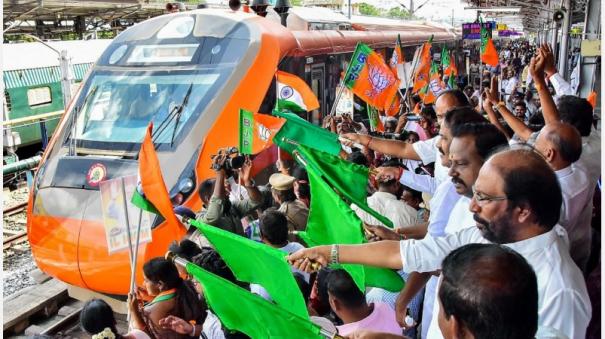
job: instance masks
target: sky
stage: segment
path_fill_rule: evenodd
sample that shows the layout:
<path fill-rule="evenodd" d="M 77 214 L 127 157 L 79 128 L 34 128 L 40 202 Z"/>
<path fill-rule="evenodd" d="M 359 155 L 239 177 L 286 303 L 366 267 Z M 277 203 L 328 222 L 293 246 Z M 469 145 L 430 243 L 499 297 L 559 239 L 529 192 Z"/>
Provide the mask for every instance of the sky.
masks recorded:
<path fill-rule="evenodd" d="M 472 10 L 464 10 L 464 7 L 468 6 L 467 4 L 463 4 L 460 0 L 429 0 L 429 2 L 417 11 L 416 16 L 435 21 L 442 21 L 447 20 L 448 23 L 451 23 L 452 13 L 452 8 L 454 11 L 454 23 L 457 25 L 462 22 L 474 21 L 476 18 L 476 11 Z M 409 8 L 410 0 L 362 0 L 377 7 L 388 9 L 397 6 L 398 2 L 403 4 Z M 413 0 L 416 8 L 427 0 Z"/>

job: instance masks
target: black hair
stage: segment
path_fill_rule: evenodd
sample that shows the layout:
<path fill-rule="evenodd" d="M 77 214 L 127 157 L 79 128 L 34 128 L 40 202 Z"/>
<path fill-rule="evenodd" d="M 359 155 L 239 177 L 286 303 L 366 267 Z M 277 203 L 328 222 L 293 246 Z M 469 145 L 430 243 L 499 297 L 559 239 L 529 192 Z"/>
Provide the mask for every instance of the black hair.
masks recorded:
<path fill-rule="evenodd" d="M 210 178 L 203 181 L 200 185 L 198 191 L 200 198 L 204 198 L 212 196 L 214 188 L 216 181 L 214 178 Z"/>
<path fill-rule="evenodd" d="M 282 203 L 286 202 L 290 202 L 296 200 L 296 196 L 294 192 L 294 188 L 289 188 L 291 189 L 282 190 L 278 190 L 274 189 L 272 190 L 277 196 L 281 202 Z"/>
<path fill-rule="evenodd" d="M 523 101 L 518 101 L 514 104 L 514 108 L 518 107 L 516 106 L 521 106 L 525 109 L 527 109 L 527 106 L 525 102 Z"/>
<path fill-rule="evenodd" d="M 174 242 L 169 246 L 169 251 L 189 261 L 191 261 L 194 256 L 198 255 L 201 251 L 200 247 L 194 242 L 188 239 L 183 239 L 180 243 Z"/>
<path fill-rule="evenodd" d="M 559 219 L 562 202 L 562 192 L 557 178 L 554 172 L 539 153 L 532 149 L 522 148 L 502 151 L 493 156 L 498 156 L 506 154 L 511 154 L 515 155 L 515 165 L 506 167 L 498 166 L 504 182 L 504 192 L 512 206 L 520 206 L 524 205 L 530 208 L 535 218 L 535 222 L 547 230 L 551 230 L 557 223 Z"/>
<path fill-rule="evenodd" d="M 402 191 L 406 191 L 410 192 L 410 193 L 414 199 L 421 201 L 423 200 L 422 196 L 422 192 L 415 190 L 408 186 L 404 185 L 402 185 Z"/>
<path fill-rule="evenodd" d="M 177 268 L 174 263 L 164 258 L 158 257 L 150 260 L 143 265 L 143 271 L 146 278 L 155 283 L 163 282 L 165 289 L 176 288 L 175 305 L 171 314 L 187 321 L 195 320 L 198 323 L 202 323 L 205 319 L 207 306 L 199 299 L 198 294 L 193 285 L 190 281 L 184 280 L 180 277 Z M 145 321 L 152 332 L 158 332 L 157 325 L 153 323 L 150 319 L 146 317 Z"/>
<path fill-rule="evenodd" d="M 355 283 L 351 276 L 343 269 L 335 269 L 328 275 L 327 282 L 327 288 L 330 295 L 338 300 L 344 307 L 351 308 L 357 308 L 363 306 L 366 302 L 364 294 Z"/>
<path fill-rule="evenodd" d="M 441 97 L 447 96 L 451 96 L 455 98 L 457 103 L 456 107 L 469 106 L 470 106 L 470 103 L 468 98 L 464 92 L 462 90 L 458 89 L 449 89 L 451 90 L 446 90 L 440 93 L 437 98 L 438 99 Z"/>
<path fill-rule="evenodd" d="M 414 131 L 407 131 L 407 135 L 405 139 L 409 138 L 409 136 L 414 135 L 415 135 L 417 140 L 420 140 L 420 137 L 418 133 Z"/>
<path fill-rule="evenodd" d="M 263 238 L 271 244 L 276 246 L 285 245 L 288 240 L 288 221 L 284 213 L 281 212 L 274 208 L 268 208 L 260 217 L 259 223 L 260 225 L 260 233 Z"/>
<path fill-rule="evenodd" d="M 308 302 L 311 294 L 311 286 L 305 279 L 304 275 L 298 272 L 293 272 L 293 275 L 296 282 L 301 292 L 306 303 Z"/>
<path fill-rule="evenodd" d="M 469 106 L 464 107 L 457 107 L 450 110 L 446 113 L 444 120 L 444 124 L 451 128 L 456 125 L 460 124 L 471 123 L 486 123 L 489 121 L 471 107 Z"/>
<path fill-rule="evenodd" d="M 484 160 L 495 151 L 507 146 L 508 144 L 506 136 L 492 124 L 488 123 L 466 123 L 464 124 L 459 124 L 455 125 L 451 128 L 452 138 L 459 138 L 469 136 L 473 137 L 476 150 L 480 157 Z"/>
<path fill-rule="evenodd" d="M 510 249 L 496 244 L 469 244 L 452 251 L 444 260 L 442 266 L 442 281 L 438 293 L 445 316 L 448 320 L 452 316 L 476 338 L 505 339 L 511 338 L 524 339 L 534 338 L 538 325 L 538 291 L 536 275 L 530 265 L 521 255 Z"/>
<path fill-rule="evenodd" d="M 563 95 L 557 99 L 557 108 L 561 121 L 568 123 L 576 127 L 582 136 L 590 136 L 593 119 L 593 107 L 586 99 L 570 95 Z"/>
<path fill-rule="evenodd" d="M 233 283 L 238 284 L 238 282 L 232 270 L 228 267 L 224 261 L 220 256 L 216 250 L 210 247 L 201 247 L 201 253 L 194 257 L 192 260 L 193 263 L 210 272 L 220 277 Z"/>
<path fill-rule="evenodd" d="M 360 151 L 354 151 L 347 156 L 347 160 L 353 163 L 367 167 L 369 167 L 370 164 L 366 156 Z"/>
<path fill-rule="evenodd" d="M 302 167 L 296 166 L 292 169 L 292 173 L 291 173 L 293 177 L 300 181 L 301 180 L 308 181 L 308 174 L 306 170 Z"/>
<path fill-rule="evenodd" d="M 117 332 L 116 322 L 112 308 L 103 299 L 92 299 L 87 301 L 83 307 L 80 314 L 80 325 L 83 330 L 89 334 L 94 335 L 102 332 L 105 328 L 109 328 L 118 339 L 123 337 Z"/>
<path fill-rule="evenodd" d="M 422 108 L 419 115 L 429 122 L 434 122 L 437 120 L 437 116 L 435 111 L 432 105 L 427 105 Z"/>

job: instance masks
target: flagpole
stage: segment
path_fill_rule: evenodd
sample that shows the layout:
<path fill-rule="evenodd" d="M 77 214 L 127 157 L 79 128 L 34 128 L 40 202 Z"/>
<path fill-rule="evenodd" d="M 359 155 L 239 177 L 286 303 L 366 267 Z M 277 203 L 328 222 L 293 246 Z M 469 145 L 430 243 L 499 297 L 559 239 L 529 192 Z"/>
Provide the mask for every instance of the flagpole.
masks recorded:
<path fill-rule="evenodd" d="M 406 92 L 404 97 L 404 101 L 408 100 L 409 101 L 411 100 L 411 96 L 408 95 L 410 91 L 410 82 L 412 82 L 415 71 L 419 62 L 419 60 L 422 54 L 422 50 L 424 47 L 424 45 L 421 45 L 419 52 L 417 48 L 418 53 L 413 66 L 412 71 L 410 75 L 409 81 L 406 81 Z M 412 107 L 411 106 L 411 102 L 408 103 L 408 108 Z"/>
<path fill-rule="evenodd" d="M 134 259 L 134 255 L 132 245 L 132 240 L 131 236 L 129 219 L 125 189 L 124 177 L 121 177 L 120 184 L 121 182 L 121 190 L 123 201 L 124 214 L 124 218 L 126 225 L 127 237 L 128 243 L 129 255 L 131 267 L 130 293 L 132 293 L 134 289 L 134 280 L 135 272 Z M 128 312 L 127 319 L 128 323 L 130 320 L 130 312 Z"/>
<path fill-rule="evenodd" d="M 344 81 L 342 78 L 339 83 L 338 91 L 334 102 L 329 114 L 330 116 L 334 115 L 337 105 L 344 91 Z"/>
<path fill-rule="evenodd" d="M 483 66 L 484 68 L 483 63 L 480 59 L 480 73 L 479 77 L 480 81 L 479 98 L 479 103 L 480 109 L 482 109 L 483 97 Z"/>

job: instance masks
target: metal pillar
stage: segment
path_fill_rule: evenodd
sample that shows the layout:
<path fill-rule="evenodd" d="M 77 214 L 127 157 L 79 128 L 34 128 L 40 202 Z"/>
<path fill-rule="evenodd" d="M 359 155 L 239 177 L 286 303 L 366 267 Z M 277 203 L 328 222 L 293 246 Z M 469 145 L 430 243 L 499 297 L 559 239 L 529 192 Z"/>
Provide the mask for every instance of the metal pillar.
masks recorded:
<path fill-rule="evenodd" d="M 73 75 L 70 64 L 70 59 L 71 59 L 68 55 L 67 50 L 63 50 L 59 53 L 59 57 L 61 76 L 61 85 L 65 110 L 67 110 L 69 104 L 71 100 L 72 95 L 71 94 L 71 86 L 73 79 Z"/>
<path fill-rule="evenodd" d="M 582 62 L 580 75 L 579 96 L 585 98 L 594 89 L 598 95 L 597 96 L 597 106 L 595 110 L 595 113 L 600 115 L 600 85 L 601 81 L 600 62 L 597 65 L 597 60 L 601 59 L 598 57 L 581 57 L 580 61 Z M 601 39 L 601 0 L 589 0 L 586 6 L 586 13 L 584 26 L 583 39 L 588 40 L 596 40 Z"/>
<path fill-rule="evenodd" d="M 569 32 L 571 27 L 572 7 L 571 0 L 564 0 L 565 14 L 562 24 L 561 31 L 561 38 L 559 52 L 558 68 L 558 72 L 567 80 L 569 80 L 568 70 L 568 66 Z"/>

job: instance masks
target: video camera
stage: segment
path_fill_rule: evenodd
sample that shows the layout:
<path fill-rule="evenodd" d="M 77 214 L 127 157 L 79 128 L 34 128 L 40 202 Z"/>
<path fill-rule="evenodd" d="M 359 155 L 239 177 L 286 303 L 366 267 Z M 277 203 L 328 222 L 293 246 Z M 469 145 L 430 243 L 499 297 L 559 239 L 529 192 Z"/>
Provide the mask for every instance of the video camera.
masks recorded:
<path fill-rule="evenodd" d="M 210 156 L 213 161 L 211 168 L 216 171 L 223 169 L 229 171 L 241 168 L 245 164 L 246 158 L 244 155 L 240 154 L 238 148 L 234 147 L 228 147 L 219 149 L 217 154 Z"/>

